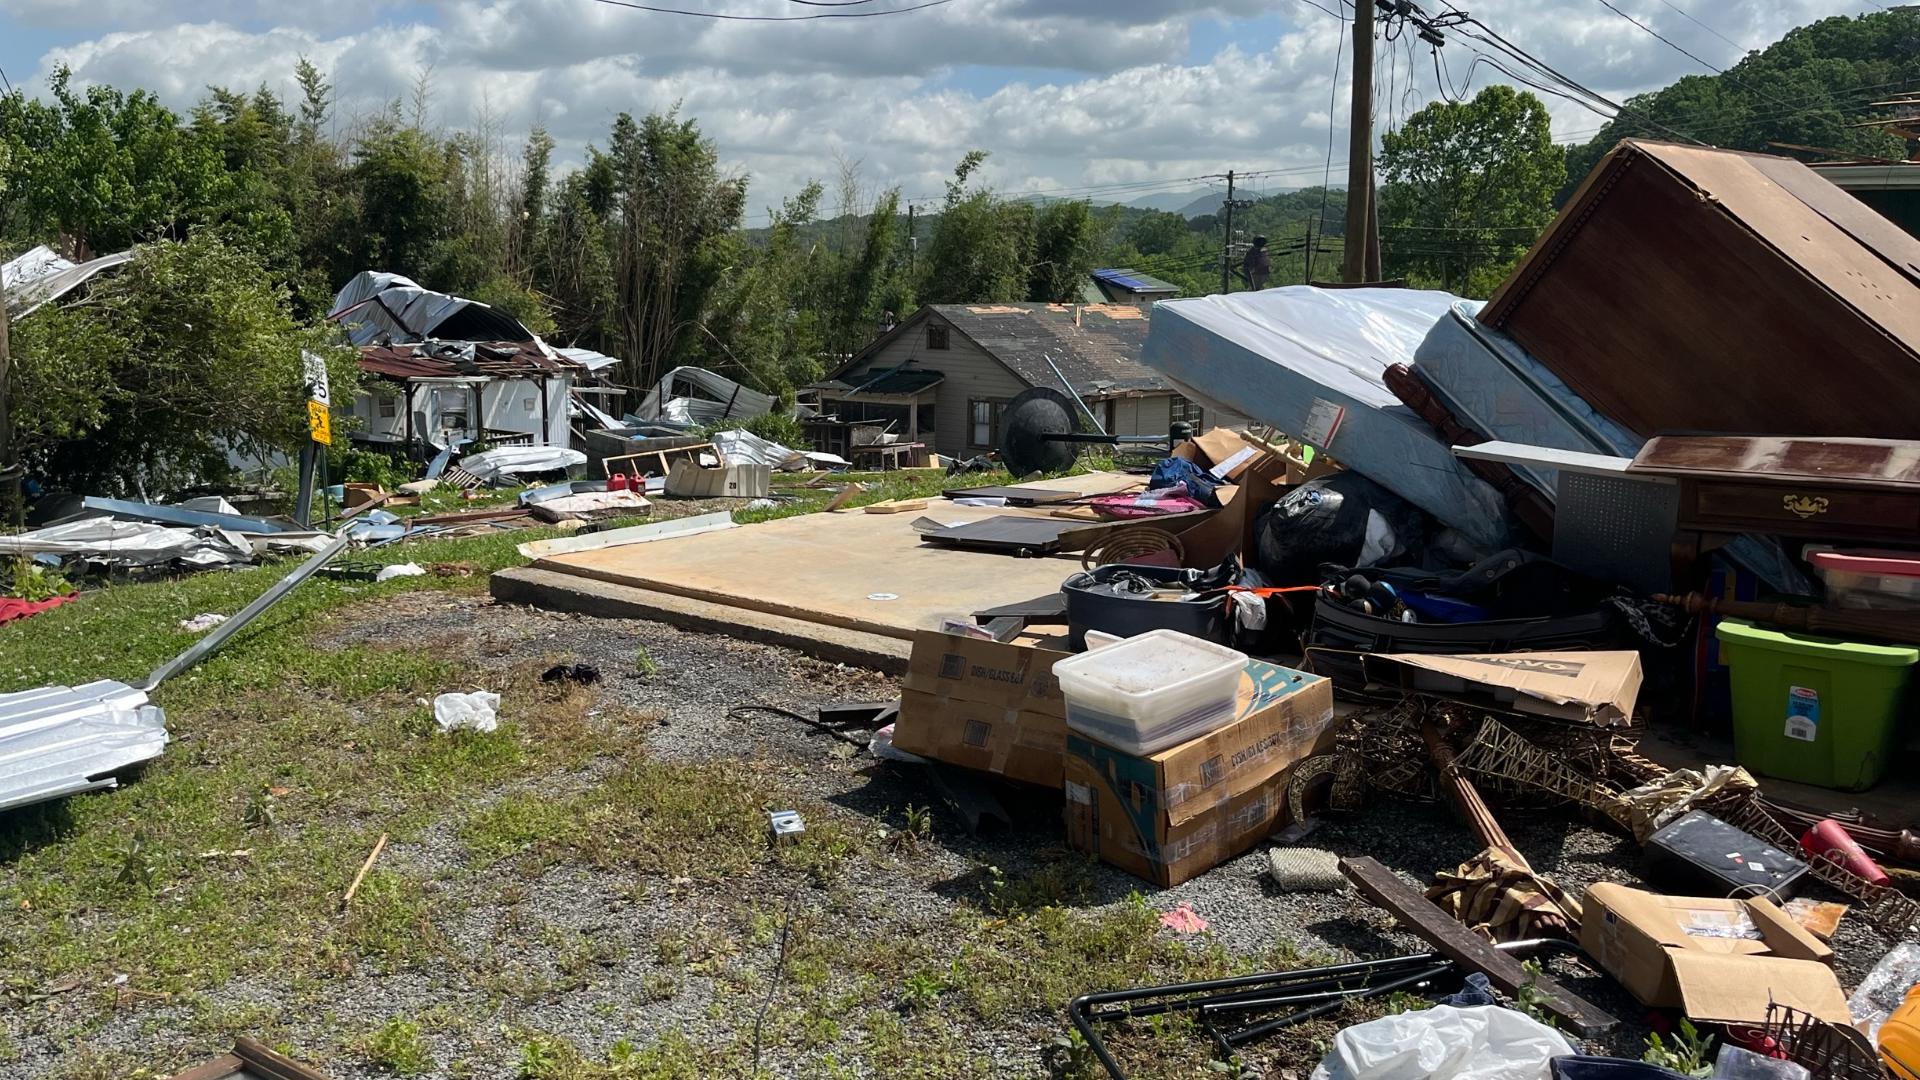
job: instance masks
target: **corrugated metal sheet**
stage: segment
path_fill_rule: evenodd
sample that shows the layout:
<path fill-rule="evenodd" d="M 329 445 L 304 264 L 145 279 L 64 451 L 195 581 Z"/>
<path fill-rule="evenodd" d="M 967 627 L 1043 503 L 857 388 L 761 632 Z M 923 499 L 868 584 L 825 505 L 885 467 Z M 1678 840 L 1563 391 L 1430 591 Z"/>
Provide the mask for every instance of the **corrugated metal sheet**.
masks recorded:
<path fill-rule="evenodd" d="M 149 703 L 146 693 L 116 681 L 102 680 L 76 687 L 54 686 L 0 696 L 0 810 L 116 785 L 115 774 L 160 755 L 168 740 L 164 711 Z"/>
<path fill-rule="evenodd" d="M 79 287 L 101 272 L 115 268 L 130 260 L 133 252 L 126 251 L 102 256 L 84 263 L 32 277 L 19 287 L 8 290 L 5 300 L 10 319 L 21 319 Z"/>
<path fill-rule="evenodd" d="M 536 336 L 518 321 L 486 304 L 424 288 L 404 275 L 365 270 L 351 279 L 338 295 L 327 319 L 340 323 L 353 344 L 367 346 L 385 340 L 406 342 L 438 337 L 459 340 L 488 340 L 533 341 Z"/>

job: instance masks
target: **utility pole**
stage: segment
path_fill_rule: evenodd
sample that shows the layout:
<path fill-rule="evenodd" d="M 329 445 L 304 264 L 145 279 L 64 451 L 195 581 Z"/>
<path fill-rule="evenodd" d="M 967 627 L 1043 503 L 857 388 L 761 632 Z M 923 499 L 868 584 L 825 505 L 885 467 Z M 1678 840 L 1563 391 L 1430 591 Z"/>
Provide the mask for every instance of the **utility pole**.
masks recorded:
<path fill-rule="evenodd" d="M 909 201 L 908 208 L 908 240 L 910 267 L 910 274 L 917 272 L 917 237 L 915 229 L 915 206 Z"/>
<path fill-rule="evenodd" d="M 1349 282 L 1369 281 L 1369 270 L 1378 279 L 1378 239 L 1372 207 L 1374 194 L 1372 179 L 1372 88 L 1375 15 L 1373 0 L 1354 0 L 1352 87 L 1350 122 L 1350 137 L 1343 278 Z"/>
<path fill-rule="evenodd" d="M 1314 245 L 1313 222 L 1310 218 L 1306 223 L 1303 284 L 1310 284 L 1313 279 Z"/>
<path fill-rule="evenodd" d="M 1224 205 L 1224 230 L 1222 263 L 1221 290 L 1222 294 L 1231 292 L 1231 271 L 1233 236 L 1233 212 L 1235 207 L 1234 188 L 1235 173 L 1232 169 L 1226 173 L 1227 193 Z"/>

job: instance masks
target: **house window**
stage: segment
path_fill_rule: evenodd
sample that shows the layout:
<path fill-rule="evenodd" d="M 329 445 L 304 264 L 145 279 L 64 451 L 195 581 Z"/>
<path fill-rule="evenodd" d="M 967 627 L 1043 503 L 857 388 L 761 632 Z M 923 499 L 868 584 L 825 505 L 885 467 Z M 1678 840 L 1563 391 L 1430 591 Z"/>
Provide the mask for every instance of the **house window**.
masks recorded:
<path fill-rule="evenodd" d="M 1179 395 L 1174 395 L 1170 403 L 1170 423 L 1186 423 L 1195 435 L 1204 432 L 1204 411 L 1200 405 Z"/>
<path fill-rule="evenodd" d="M 381 419 L 393 419 L 397 417 L 398 401 L 397 396 L 381 394 L 376 398 L 377 416 Z"/>
<path fill-rule="evenodd" d="M 989 449 L 994 446 L 1000 422 L 1001 411 L 1004 403 L 995 401 L 969 400 L 969 448 Z"/>
<path fill-rule="evenodd" d="M 949 340 L 949 328 L 943 325 L 930 324 L 927 328 L 927 347 L 931 350 L 946 350 L 950 349 Z"/>

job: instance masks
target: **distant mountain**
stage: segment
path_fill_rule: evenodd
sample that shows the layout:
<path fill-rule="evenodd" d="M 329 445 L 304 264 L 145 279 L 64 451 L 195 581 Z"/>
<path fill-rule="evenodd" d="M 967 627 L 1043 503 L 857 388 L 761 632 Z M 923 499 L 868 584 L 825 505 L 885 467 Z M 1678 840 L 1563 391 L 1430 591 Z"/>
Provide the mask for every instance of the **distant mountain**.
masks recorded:
<path fill-rule="evenodd" d="M 1223 196 L 1209 189 L 1195 188 L 1190 189 L 1146 195 L 1121 204 L 1132 208 L 1181 213 L 1186 216 L 1193 216 L 1188 210 L 1189 206 L 1210 199 L 1217 200 Z"/>

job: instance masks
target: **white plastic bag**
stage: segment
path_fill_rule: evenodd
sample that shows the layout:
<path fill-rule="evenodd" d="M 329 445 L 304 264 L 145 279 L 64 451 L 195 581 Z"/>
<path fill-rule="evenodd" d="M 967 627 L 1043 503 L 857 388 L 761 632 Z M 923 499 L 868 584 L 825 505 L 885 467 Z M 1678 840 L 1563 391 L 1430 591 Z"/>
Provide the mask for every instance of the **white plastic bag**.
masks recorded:
<path fill-rule="evenodd" d="M 470 693 L 444 693 L 437 696 L 433 703 L 433 714 L 442 731 L 469 730 L 489 733 L 498 729 L 497 709 L 501 700 L 500 695 L 492 692 L 477 691 Z"/>
<path fill-rule="evenodd" d="M 375 582 L 383 582 L 400 577 L 423 576 L 427 573 L 425 569 L 413 563 L 387 565 L 377 572 Z"/>
<path fill-rule="evenodd" d="M 1335 1037 L 1333 1049 L 1314 1071 L 1310 1080 L 1549 1080 L 1549 1058 L 1574 1054 L 1574 1049 L 1558 1032 L 1516 1011 L 1496 1006 L 1461 1008 L 1442 1005 L 1420 1011 L 1394 1015 L 1346 1028 Z"/>

